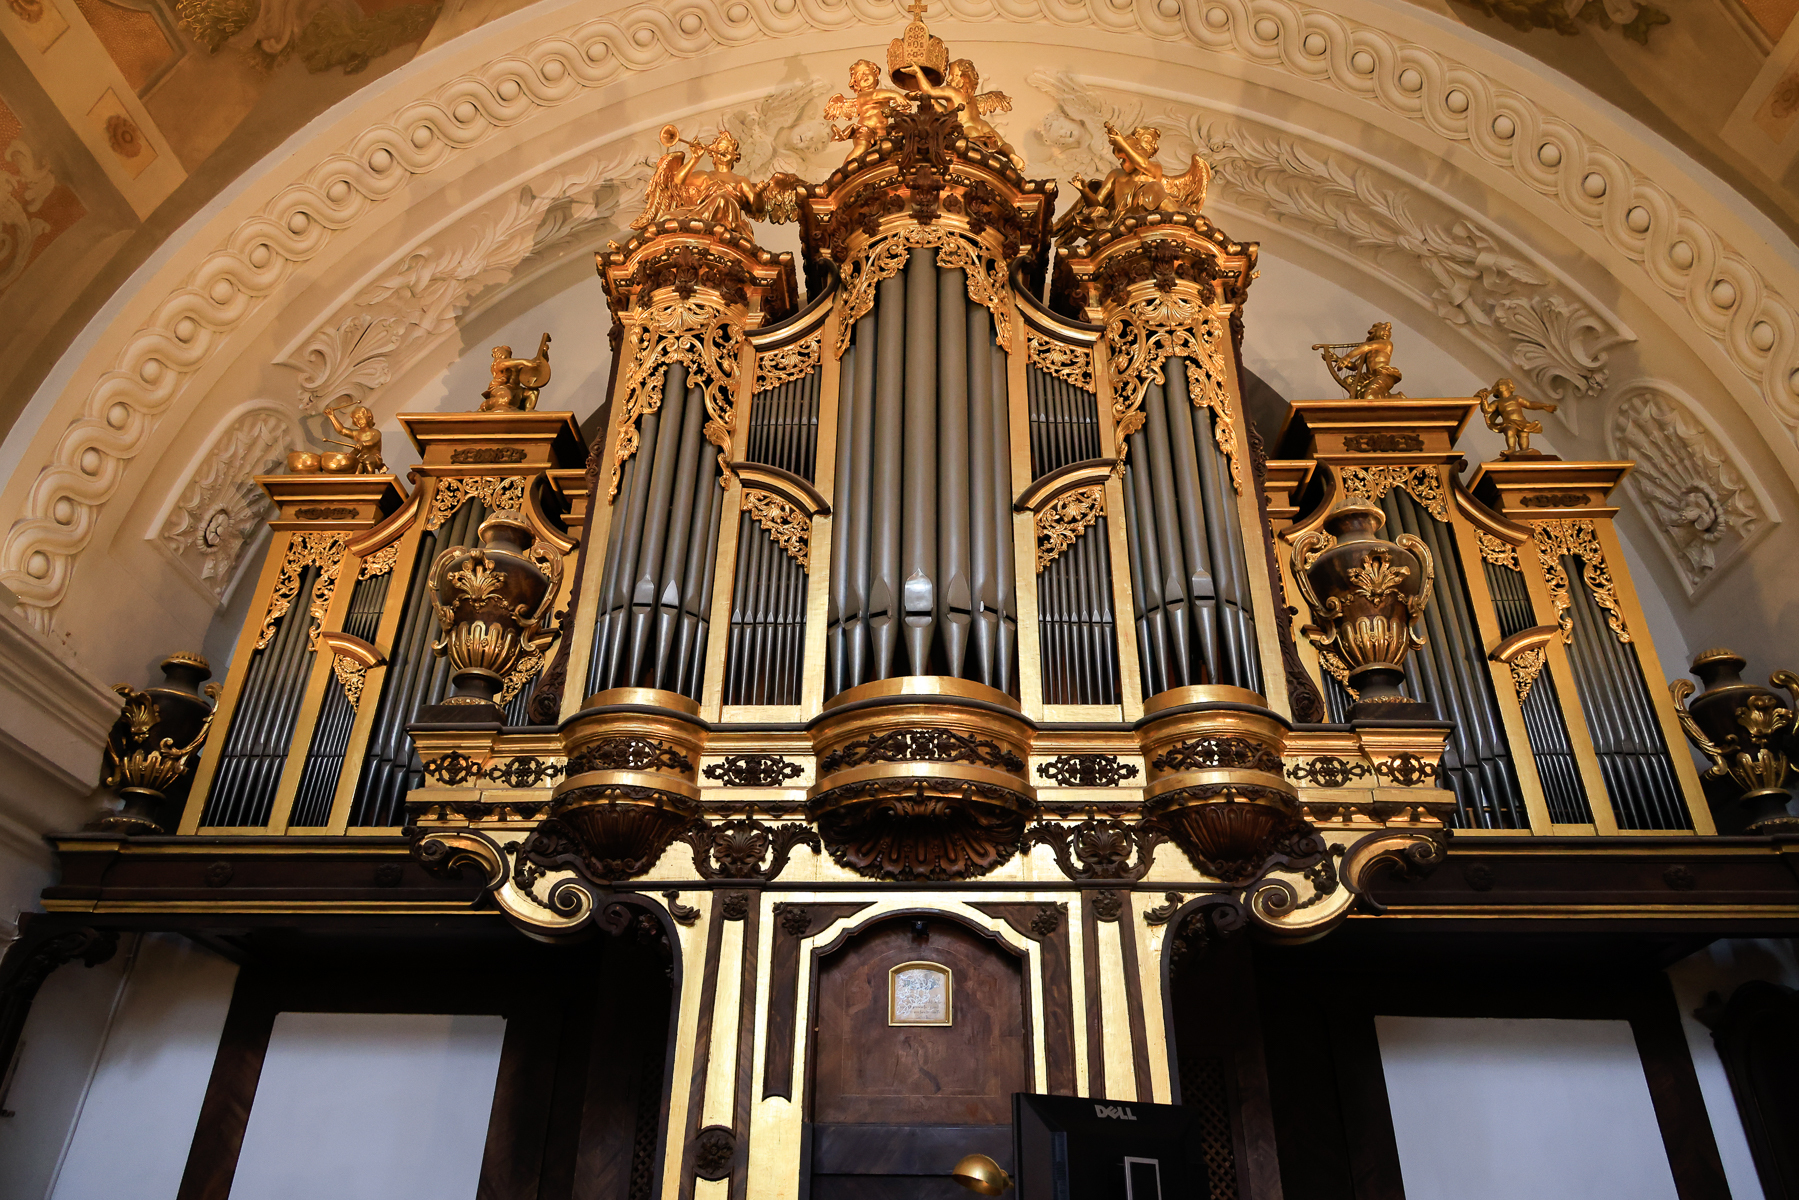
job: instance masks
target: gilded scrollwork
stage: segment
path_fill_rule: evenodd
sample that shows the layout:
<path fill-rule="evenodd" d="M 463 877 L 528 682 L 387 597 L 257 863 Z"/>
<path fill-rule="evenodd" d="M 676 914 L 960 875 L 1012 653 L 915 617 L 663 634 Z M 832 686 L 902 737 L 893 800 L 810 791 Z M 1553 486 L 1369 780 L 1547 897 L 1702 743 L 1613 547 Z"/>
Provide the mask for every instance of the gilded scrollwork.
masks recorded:
<path fill-rule="evenodd" d="M 1396 486 L 1408 492 L 1439 522 L 1447 523 L 1449 519 L 1446 496 L 1437 469 L 1432 466 L 1377 465 L 1373 466 L 1349 466 L 1340 468 L 1341 480 L 1347 503 L 1365 503 L 1375 505 Z"/>
<path fill-rule="evenodd" d="M 437 530 L 468 500 L 481 500 L 490 512 L 502 510 L 522 510 L 525 505 L 526 476 L 445 476 L 438 478 L 432 501 L 432 505 L 425 522 L 425 531 Z"/>
<path fill-rule="evenodd" d="M 1095 484 L 1068 492 L 1038 510 L 1035 516 L 1037 543 L 1037 572 L 1041 572 L 1075 542 L 1085 530 L 1104 514 L 1104 493 L 1102 485 Z"/>
<path fill-rule="evenodd" d="M 1163 367 L 1168 358 L 1180 356 L 1196 361 L 1206 356 L 1197 328 L 1203 321 L 1214 318 L 1196 300 L 1180 294 L 1167 293 L 1132 302 L 1109 319 L 1106 329 L 1109 365 L 1114 385 L 1113 412 L 1120 444 L 1144 425 L 1143 402 L 1151 383 L 1166 383 Z"/>
<path fill-rule="evenodd" d="M 1511 659 L 1509 664 L 1518 701 L 1522 704 L 1547 662 L 1546 647 L 1538 646 L 1524 650 Z"/>
<path fill-rule="evenodd" d="M 810 516 L 773 493 L 747 488 L 742 493 L 741 508 L 768 534 L 771 539 L 808 573 L 811 531 Z"/>
<path fill-rule="evenodd" d="M 822 358 L 822 333 L 816 333 L 798 342 L 772 351 L 758 352 L 756 359 L 756 373 L 752 391 L 756 393 L 766 392 L 787 383 L 804 378 L 817 368 Z"/>
<path fill-rule="evenodd" d="M 1081 390 L 1093 392 L 1095 388 L 1092 351 L 1086 347 L 1071 345 L 1032 333 L 1027 339 L 1028 359 L 1030 365 Z"/>
<path fill-rule="evenodd" d="M 847 349 L 857 321 L 873 309 L 878 283 L 896 275 L 907 265 L 912 248 L 934 248 L 937 264 L 941 269 L 965 271 L 968 299 L 989 309 L 995 322 L 995 343 L 1004 349 L 1011 344 L 1011 320 L 1008 308 L 1009 287 L 1006 264 L 973 237 L 951 227 L 932 225 L 909 225 L 874 240 L 842 268 L 843 286 L 839 293 L 839 331 L 835 354 L 839 359 Z"/>
<path fill-rule="evenodd" d="M 362 560 L 357 577 L 360 580 L 391 573 L 397 563 L 400 541 L 396 539 Z"/>
<path fill-rule="evenodd" d="M 346 553 L 347 534 L 337 531 L 297 532 L 291 536 L 256 643 L 256 649 L 262 650 L 271 639 L 280 620 L 289 610 L 298 593 L 301 579 L 307 566 L 317 567 L 319 572 L 312 591 L 309 613 L 312 623 L 308 639 L 309 648 L 316 643 L 335 589 L 339 570 Z"/>
<path fill-rule="evenodd" d="M 1576 556 L 1582 561 L 1582 577 L 1597 604 L 1607 611 L 1607 623 L 1621 643 L 1630 643 L 1633 639 L 1626 626 L 1617 595 L 1615 582 L 1607 564 L 1592 519 L 1570 518 L 1530 522 L 1564 643 L 1573 641 L 1573 620 L 1569 577 L 1562 561 L 1563 556 Z"/>
<path fill-rule="evenodd" d="M 615 500 L 621 483 L 623 466 L 638 451 L 640 417 L 660 410 L 668 367 L 684 366 L 689 386 L 699 386 L 709 415 L 702 434 L 719 450 L 720 486 L 727 486 L 733 477 L 728 466 L 731 437 L 736 427 L 734 393 L 744 329 L 741 311 L 699 294 L 625 311 L 621 316 L 630 363 L 623 384 L 624 409 L 608 495 Z"/>
<path fill-rule="evenodd" d="M 364 689 L 367 669 L 366 665 L 348 656 L 341 654 L 334 654 L 332 663 L 334 672 L 352 712 L 358 711 L 359 702 Z"/>
<path fill-rule="evenodd" d="M 1520 570 L 1520 566 L 1515 545 L 1484 530 L 1476 529 L 1476 539 L 1480 554 L 1484 561 L 1509 568 L 1515 571 Z"/>

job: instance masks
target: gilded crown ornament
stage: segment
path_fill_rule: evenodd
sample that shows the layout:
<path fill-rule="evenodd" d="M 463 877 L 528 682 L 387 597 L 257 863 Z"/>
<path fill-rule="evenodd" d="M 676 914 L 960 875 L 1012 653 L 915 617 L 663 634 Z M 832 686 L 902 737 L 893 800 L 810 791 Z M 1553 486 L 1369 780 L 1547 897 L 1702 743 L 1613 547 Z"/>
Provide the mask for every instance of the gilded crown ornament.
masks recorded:
<path fill-rule="evenodd" d="M 896 84 L 917 91 L 919 82 L 940 83 L 944 81 L 949 64 L 947 48 L 941 38 L 931 35 L 922 18 L 929 6 L 919 0 L 912 0 L 905 10 L 912 18 L 901 37 L 891 40 L 888 51 L 888 64 L 890 76 Z"/>
<path fill-rule="evenodd" d="M 558 633 L 550 626 L 551 611 L 562 581 L 562 555 L 537 537 L 522 513 L 501 509 L 479 526 L 480 547 L 451 547 L 436 556 L 426 580 L 442 633 L 432 651 L 449 659 L 455 692 L 440 704 L 420 711 L 421 721 L 482 721 L 499 719 L 496 699 L 517 691 L 523 681 L 512 678 L 521 667 L 533 662 L 541 665 L 541 651 Z"/>
<path fill-rule="evenodd" d="M 1402 372 L 1392 366 L 1393 347 L 1391 322 L 1375 322 L 1370 328 L 1366 339 L 1362 343 L 1314 344 L 1311 348 L 1319 351 L 1333 379 L 1354 399 L 1404 398 L 1404 394 L 1394 390 L 1402 379 Z"/>
<path fill-rule="evenodd" d="M 510 346 L 502 345 L 492 348 L 491 379 L 489 387 L 483 392 L 483 401 L 478 410 L 482 412 L 533 411 L 536 407 L 539 390 L 548 384 L 552 375 L 549 354 L 551 335 L 545 332 L 541 337 L 537 355 L 530 359 L 513 358 Z"/>
<path fill-rule="evenodd" d="M 1703 777 L 1720 832 L 1772 833 L 1799 830 L 1799 817 L 1790 816 L 1792 759 L 1799 746 L 1799 715 L 1771 689 L 1742 680 L 1740 673 L 1747 660 L 1729 649 L 1711 649 L 1696 655 L 1690 669 L 1706 687 L 1695 696 L 1695 684 L 1682 678 L 1669 685 L 1685 735 L 1713 764 Z M 1799 705 L 1799 674 L 1779 669 L 1770 676 L 1770 684 L 1784 690 Z"/>
<path fill-rule="evenodd" d="M 1543 431 L 1542 423 L 1528 418 L 1527 409 L 1552 413 L 1559 407 L 1553 403 L 1535 401 L 1518 394 L 1513 379 L 1501 377 L 1492 387 L 1479 390 L 1474 394 L 1480 405 L 1480 411 L 1488 427 L 1505 437 L 1506 449 L 1502 456 L 1506 460 L 1546 457 L 1542 451 L 1531 449 L 1530 436 Z"/>
<path fill-rule="evenodd" d="M 123 710 L 109 735 L 106 748 L 107 773 L 101 785 L 115 792 L 121 804 L 89 824 L 91 829 L 128 834 L 158 834 L 172 832 L 191 781 L 192 768 L 210 730 L 215 710 L 210 702 L 221 692 L 218 683 L 202 685 L 212 672 L 203 656 L 186 652 L 169 655 L 161 664 L 165 684 L 140 692 L 122 683 L 113 688 L 125 700 Z"/>
<path fill-rule="evenodd" d="M 1335 675 L 1360 698 L 1351 711 L 1352 718 L 1434 718 L 1430 706 L 1407 698 L 1398 688 L 1404 677 L 1404 661 L 1413 648 L 1426 644 L 1422 618 L 1434 581 L 1434 562 L 1423 542 L 1413 534 L 1401 534 L 1395 543 L 1378 537 L 1386 515 L 1371 504 L 1348 503 L 1325 518 L 1323 530 L 1307 530 L 1295 539 L 1291 553 L 1292 575 L 1316 622 L 1303 630 Z"/>

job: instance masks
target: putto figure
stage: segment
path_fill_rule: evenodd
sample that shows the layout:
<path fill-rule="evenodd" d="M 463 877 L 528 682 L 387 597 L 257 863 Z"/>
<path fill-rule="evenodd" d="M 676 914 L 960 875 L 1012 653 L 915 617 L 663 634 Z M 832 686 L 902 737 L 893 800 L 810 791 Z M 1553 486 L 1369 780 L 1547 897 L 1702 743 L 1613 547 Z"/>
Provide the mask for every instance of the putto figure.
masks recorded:
<path fill-rule="evenodd" d="M 939 104 L 947 111 L 955 111 L 964 135 L 970 143 L 988 151 L 1005 155 L 1022 171 L 1026 163 L 985 118 L 990 113 L 1011 111 L 1012 102 L 1005 93 L 997 91 L 979 92 L 980 77 L 971 59 L 961 58 L 950 63 L 941 83 L 934 82 L 922 64 L 914 63 L 908 78 L 914 81 L 917 92 Z"/>
<path fill-rule="evenodd" d="M 513 358 L 511 347 L 506 344 L 492 348 L 491 381 L 478 412 L 508 411 L 531 411 L 535 409 L 539 390 L 550 381 L 552 373 L 549 361 L 550 334 L 544 333 L 541 337 L 537 357 L 530 359 Z"/>
<path fill-rule="evenodd" d="M 1543 453 L 1530 447 L 1530 436 L 1543 431 L 1543 424 L 1527 417 L 1526 410 L 1533 410 L 1554 413 L 1558 407 L 1555 403 L 1533 401 L 1516 393 L 1514 380 L 1502 377 L 1490 388 L 1483 388 L 1474 395 L 1480 404 L 1480 410 L 1489 428 L 1503 435 L 1506 442 L 1505 458 L 1540 457 Z"/>
<path fill-rule="evenodd" d="M 865 153 L 886 134 L 890 117 L 902 107 L 910 107 L 911 101 L 905 93 L 880 86 L 880 66 L 871 60 L 861 59 L 851 65 L 850 83 L 854 96 L 837 94 L 825 105 L 824 116 L 831 124 L 832 140 L 852 142 L 846 161 Z M 834 122 L 846 119 L 850 123 L 840 127 Z"/>
<path fill-rule="evenodd" d="M 1394 390 L 1402 378 L 1402 373 L 1391 365 L 1393 350 L 1391 323 L 1377 322 L 1371 326 L 1364 343 L 1315 344 L 1310 348 L 1321 351 L 1323 359 L 1333 378 L 1353 399 L 1405 398 L 1402 393 Z"/>
<path fill-rule="evenodd" d="M 644 212 L 632 225 L 632 229 L 644 229 L 665 218 L 696 218 L 727 226 L 743 237 L 752 237 L 751 217 L 779 224 L 795 219 L 799 179 L 783 172 L 760 185 L 732 170 L 740 158 L 740 145 L 732 133 L 721 130 L 710 143 L 680 138 L 676 125 L 668 124 L 659 133 L 660 144 L 672 148 L 659 159 L 647 189 Z M 698 170 L 702 155 L 710 158 L 714 166 L 709 170 Z M 682 140 L 693 154 L 671 149 Z"/>
<path fill-rule="evenodd" d="M 1054 232 L 1059 236 L 1085 237 L 1127 215 L 1161 211 L 1199 212 L 1204 206 L 1212 172 L 1209 164 L 1195 154 L 1186 172 L 1171 177 L 1157 161 L 1161 132 L 1152 126 L 1138 126 L 1126 135 L 1107 122 L 1105 128 L 1114 153 L 1120 164 L 1101 181 L 1074 180 L 1078 196 L 1075 205 L 1058 221 Z"/>

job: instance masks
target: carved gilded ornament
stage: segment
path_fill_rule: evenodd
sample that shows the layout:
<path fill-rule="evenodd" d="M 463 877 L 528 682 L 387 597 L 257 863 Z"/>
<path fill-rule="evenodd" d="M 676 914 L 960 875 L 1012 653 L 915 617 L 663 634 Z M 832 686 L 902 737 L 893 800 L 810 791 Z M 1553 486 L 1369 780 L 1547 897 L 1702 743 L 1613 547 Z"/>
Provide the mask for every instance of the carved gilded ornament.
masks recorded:
<path fill-rule="evenodd" d="M 1081 390 L 1095 392 L 1092 351 L 1084 347 L 1070 345 L 1031 333 L 1027 338 L 1028 360 L 1031 365 Z"/>
<path fill-rule="evenodd" d="M 1073 545 L 1083 532 L 1104 515 L 1104 493 L 1102 485 L 1095 484 L 1068 492 L 1038 510 L 1035 516 L 1037 543 L 1037 572 L 1041 573 L 1048 565 Z"/>
<path fill-rule="evenodd" d="M 808 515 L 785 500 L 769 492 L 745 488 L 742 494 L 741 510 L 748 513 L 773 541 L 800 565 L 803 571 L 809 573 L 809 556 L 811 521 Z"/>
<path fill-rule="evenodd" d="M 1377 505 L 1396 485 L 1411 494 L 1437 521 L 1447 523 L 1449 519 L 1447 500 L 1439 474 L 1434 466 L 1379 465 L 1370 467 L 1352 466 L 1339 468 L 1346 503 L 1364 503 Z"/>
<path fill-rule="evenodd" d="M 1132 302 L 1108 321 L 1106 332 L 1109 365 L 1114 385 L 1113 414 L 1121 447 L 1146 421 L 1142 407 L 1151 383 L 1166 384 L 1164 367 L 1169 357 L 1182 357 L 1186 363 L 1190 398 L 1195 407 L 1213 410 L 1213 432 L 1219 449 L 1228 457 L 1233 488 L 1242 492 L 1241 470 L 1236 453 L 1235 416 L 1230 397 L 1224 353 L 1227 338 L 1223 311 L 1201 306 L 1196 300 L 1177 294 L 1163 294 Z"/>
<path fill-rule="evenodd" d="M 1522 704 L 1547 662 L 1546 648 L 1539 646 L 1524 650 L 1510 660 L 1509 664 L 1518 701 Z"/>
<path fill-rule="evenodd" d="M 305 569 L 310 566 L 318 567 L 319 573 L 312 592 L 309 613 L 312 623 L 308 638 L 309 647 L 315 645 L 334 592 L 340 567 L 345 557 L 348 535 L 343 532 L 299 532 L 292 534 L 270 600 L 256 644 L 257 651 L 263 649 L 274 635 L 276 625 L 289 610 L 298 593 L 300 581 Z"/>
<path fill-rule="evenodd" d="M 1515 571 L 1521 570 L 1515 545 L 1484 530 L 1476 529 L 1477 546 L 1484 561 L 1509 568 Z"/>
<path fill-rule="evenodd" d="M 615 500 L 621 484 L 623 466 L 636 452 L 640 443 L 639 421 L 643 415 L 660 411 L 667 370 L 678 363 L 686 369 L 686 385 L 700 387 L 709 417 L 703 430 L 706 440 L 719 448 L 720 486 L 729 486 L 728 454 L 735 425 L 734 391 L 744 330 L 742 313 L 702 294 L 685 299 L 672 299 L 621 313 L 626 347 L 631 356 L 623 387 L 623 414 L 608 496 Z"/>
<path fill-rule="evenodd" d="M 1561 559 L 1567 554 L 1582 559 L 1582 576 L 1596 603 L 1607 611 L 1607 622 L 1621 643 L 1630 643 L 1633 639 L 1626 626 L 1616 593 L 1616 587 L 1591 519 L 1557 519 L 1530 522 L 1564 643 L 1573 642 L 1573 619 L 1571 611 L 1570 580 Z"/>
<path fill-rule="evenodd" d="M 822 359 L 822 333 L 816 333 L 789 346 L 757 354 L 755 379 L 752 391 L 758 393 L 769 391 L 779 386 L 805 378 L 817 368 Z"/>
<path fill-rule="evenodd" d="M 842 268 L 843 286 L 838 293 L 839 331 L 835 354 L 839 359 L 847 349 L 857 321 L 873 309 L 878 283 L 896 275 L 907 265 L 912 248 L 935 249 L 937 266 L 945 270 L 964 270 L 968 299 L 989 309 L 995 322 L 995 344 L 1008 349 L 1012 340 L 1006 264 L 972 236 L 949 227 L 934 225 L 907 225 L 870 242 Z"/>
<path fill-rule="evenodd" d="M 365 579 L 380 575 L 391 573 L 397 562 L 400 543 L 397 539 L 363 559 L 358 572 L 358 580 Z"/>
<path fill-rule="evenodd" d="M 435 530 L 452 517 L 462 504 L 474 499 L 482 500 L 490 512 L 502 510 L 518 510 L 524 507 L 527 479 L 522 476 L 447 476 L 438 478 L 431 509 L 426 518 L 425 531 Z"/>
<path fill-rule="evenodd" d="M 341 654 L 334 654 L 332 663 L 334 672 L 352 712 L 358 711 L 359 702 L 363 692 L 366 679 L 367 666 L 351 657 Z"/>

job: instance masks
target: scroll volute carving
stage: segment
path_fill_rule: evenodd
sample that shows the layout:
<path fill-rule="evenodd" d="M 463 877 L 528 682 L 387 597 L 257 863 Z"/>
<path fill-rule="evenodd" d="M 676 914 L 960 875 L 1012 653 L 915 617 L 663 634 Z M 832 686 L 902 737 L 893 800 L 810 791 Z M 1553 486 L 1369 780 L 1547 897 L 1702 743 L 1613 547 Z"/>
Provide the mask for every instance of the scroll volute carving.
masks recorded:
<path fill-rule="evenodd" d="M 212 674 L 208 662 L 196 653 L 176 653 L 160 663 L 166 682 L 141 692 L 121 683 L 114 688 L 126 702 L 109 735 L 106 751 L 106 775 L 101 784 L 117 794 L 121 805 L 92 821 L 88 828 L 126 834 L 160 834 L 173 831 L 192 782 L 193 771 L 215 715 L 212 700 L 222 691 L 218 683 L 201 686 Z"/>
<path fill-rule="evenodd" d="M 706 736 L 693 701 L 677 694 L 653 689 L 623 688 L 599 693 L 561 731 L 568 759 L 565 777 L 553 792 L 551 813 L 521 849 L 521 856 L 546 868 L 571 867 L 595 883 L 634 878 L 652 868 L 675 837 L 695 824 L 701 813 L 698 767 Z"/>
<path fill-rule="evenodd" d="M 1313 830 L 1302 820 L 1294 786 L 1284 778 L 1281 755 L 1286 731 L 1285 721 L 1266 707 L 1261 696 L 1240 688 L 1202 685 L 1165 692 L 1146 703 L 1146 721 L 1139 734 L 1149 772 L 1144 794 L 1144 822 L 1176 842 L 1197 868 L 1234 886 L 1249 883 L 1277 856 L 1304 858 Z"/>
<path fill-rule="evenodd" d="M 504 509 L 488 518 L 479 528 L 480 546 L 446 548 L 433 563 L 426 581 L 443 634 L 432 650 L 450 661 L 454 692 L 440 704 L 420 710 L 421 721 L 481 722 L 502 720 L 496 698 L 506 689 L 508 678 L 527 656 L 537 657 L 558 632 L 550 626 L 551 612 L 562 578 L 562 555 L 551 546 L 538 540 L 523 513 Z"/>
<path fill-rule="evenodd" d="M 1793 756 L 1799 752 L 1799 721 L 1792 706 L 1769 688 L 1742 680 L 1740 673 L 1747 660 L 1727 649 L 1712 649 L 1695 656 L 1691 669 L 1706 687 L 1696 695 L 1692 681 L 1681 679 L 1670 685 L 1679 718 L 1690 741 L 1714 763 L 1702 777 L 1721 832 L 1771 833 L 1799 830 L 1799 819 L 1789 815 Z M 1769 679 L 1799 702 L 1799 675 L 1781 669 Z"/>
<path fill-rule="evenodd" d="M 1007 694 L 970 681 L 931 677 L 901 677 L 863 685 L 838 694 L 811 733 L 819 761 L 819 780 L 810 792 L 807 809 L 831 858 L 843 867 L 869 878 L 905 880 L 952 880 L 983 876 L 1008 861 L 1024 843 L 1026 825 L 1038 807 L 1025 771 L 1033 732 Z"/>
<path fill-rule="evenodd" d="M 1359 699 L 1349 712 L 1352 719 L 1434 719 L 1431 706 L 1410 699 L 1400 691 L 1407 655 L 1425 642 L 1422 617 L 1433 587 L 1434 563 L 1422 541 L 1413 534 L 1402 534 L 1392 543 L 1378 536 L 1386 516 L 1377 506 L 1353 500 L 1325 518 L 1323 530 L 1312 529 L 1300 534 L 1293 543 L 1292 566 L 1296 583 L 1315 620 L 1302 631 L 1317 647 L 1324 663 Z"/>

